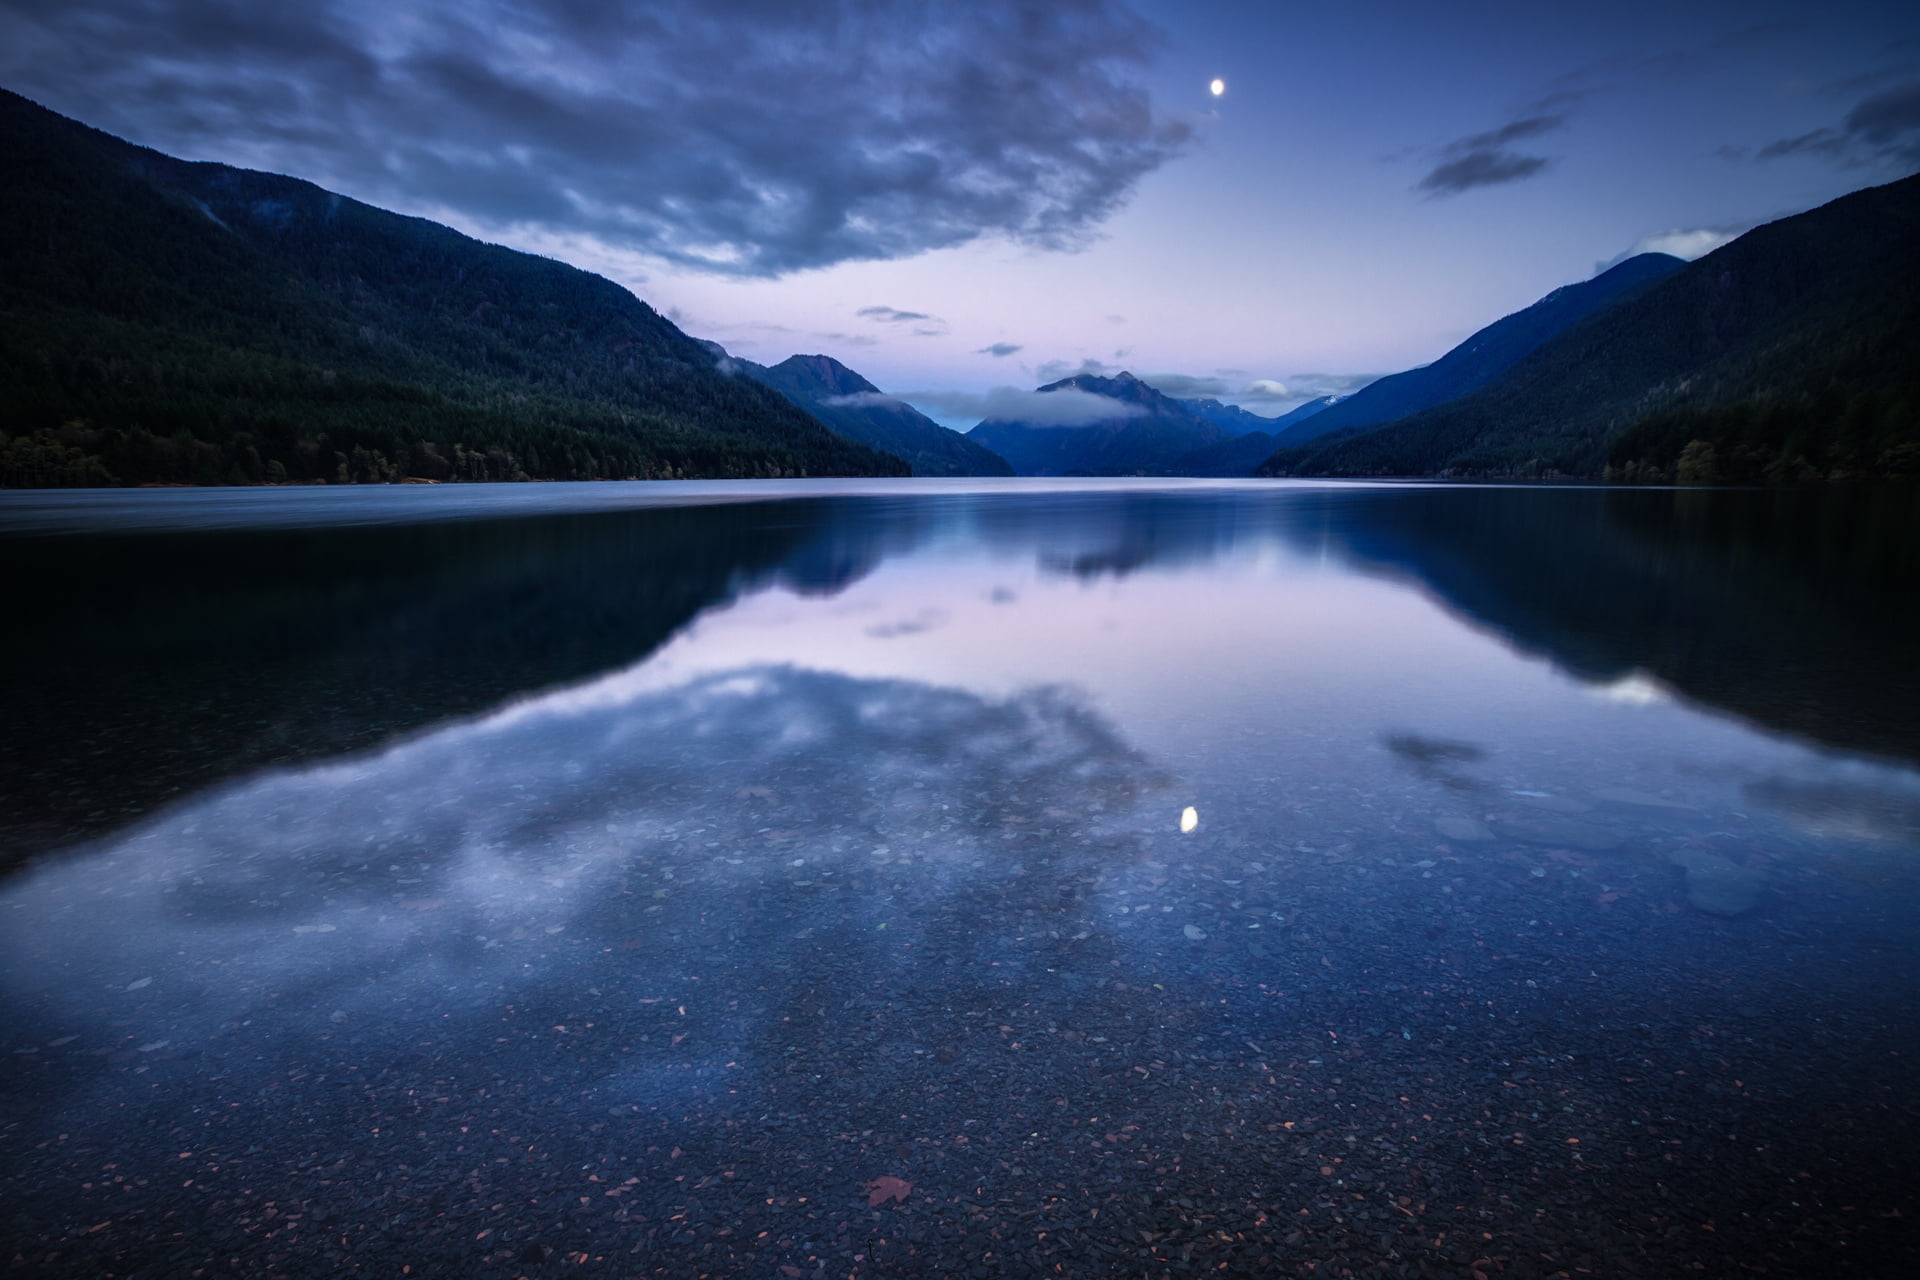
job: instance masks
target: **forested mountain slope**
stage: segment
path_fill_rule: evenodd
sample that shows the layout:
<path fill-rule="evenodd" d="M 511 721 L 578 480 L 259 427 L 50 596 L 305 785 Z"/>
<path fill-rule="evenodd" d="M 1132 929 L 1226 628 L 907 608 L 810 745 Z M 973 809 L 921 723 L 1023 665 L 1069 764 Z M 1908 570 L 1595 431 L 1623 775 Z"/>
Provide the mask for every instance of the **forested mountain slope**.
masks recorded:
<path fill-rule="evenodd" d="M 1374 429 L 1348 431 L 1274 454 L 1261 468 L 1269 475 L 1399 475 L 1574 476 L 1632 481 L 1769 482 L 1920 474 L 1920 176 L 1852 194 L 1806 213 L 1764 225 L 1549 340 L 1492 383 L 1465 397 Z"/>
<path fill-rule="evenodd" d="M 375 209 L 300 180 L 216 164 L 183 162 L 86 127 L 0 89 L 0 456 L 1 484 L 245 483 L 262 481 L 902 474 L 903 461 L 840 438 L 765 386 L 721 374 L 705 350 L 620 285 L 552 260 L 478 242 L 444 226 Z"/>

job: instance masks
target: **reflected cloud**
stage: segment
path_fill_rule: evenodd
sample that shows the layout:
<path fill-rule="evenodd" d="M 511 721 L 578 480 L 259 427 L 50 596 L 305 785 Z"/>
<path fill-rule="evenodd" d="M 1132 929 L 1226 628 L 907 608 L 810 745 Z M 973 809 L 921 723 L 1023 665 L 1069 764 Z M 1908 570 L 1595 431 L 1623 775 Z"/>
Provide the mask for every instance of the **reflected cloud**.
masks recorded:
<path fill-rule="evenodd" d="M 1599 700 L 1623 705 L 1642 706 L 1672 701 L 1672 694 L 1664 685 L 1642 672 L 1635 671 L 1614 680 L 1589 686 L 1589 693 Z"/>
<path fill-rule="evenodd" d="M 944 626 L 950 619 L 950 615 L 942 609 L 925 609 L 910 618 L 892 622 L 873 625 L 864 629 L 867 635 L 880 639 L 889 639 L 924 633 Z"/>
<path fill-rule="evenodd" d="M 1793 778 L 1776 774 L 1747 784 L 1743 789 L 1749 801 L 1778 811 L 1803 832 L 1820 837 L 1920 845 L 1920 787 L 1912 776 L 1857 765 L 1837 767 L 1830 776 Z"/>
<path fill-rule="evenodd" d="M 1484 748 L 1469 742 L 1422 736 L 1411 732 L 1382 735 L 1382 745 L 1421 775 L 1456 790 L 1472 790 L 1482 788 L 1485 784 L 1458 771 L 1458 766 L 1482 761 L 1488 755 Z"/>
<path fill-rule="evenodd" d="M 378 1054 L 423 1036 L 475 1054 L 517 1010 L 539 1009 L 543 1036 L 571 1034 L 580 1007 L 631 1056 L 599 1086 L 640 1105 L 665 1058 L 749 1064 L 759 1038 L 780 1035 L 778 1011 L 900 983 L 939 984 L 951 1000 L 1091 945 L 1089 915 L 1101 881 L 1141 859 L 1135 804 L 1162 778 L 1072 693 L 1040 688 L 998 701 L 905 680 L 864 680 L 790 667 L 753 667 L 606 700 L 564 694 L 366 756 L 304 771 L 268 774 L 182 806 L 106 845 L 16 880 L 0 900 L 10 925 L 0 941 L 0 1017 L 18 1048 L 55 1044 L 83 1065 L 161 1042 L 169 1059 L 286 1038 L 318 1056 Z"/>

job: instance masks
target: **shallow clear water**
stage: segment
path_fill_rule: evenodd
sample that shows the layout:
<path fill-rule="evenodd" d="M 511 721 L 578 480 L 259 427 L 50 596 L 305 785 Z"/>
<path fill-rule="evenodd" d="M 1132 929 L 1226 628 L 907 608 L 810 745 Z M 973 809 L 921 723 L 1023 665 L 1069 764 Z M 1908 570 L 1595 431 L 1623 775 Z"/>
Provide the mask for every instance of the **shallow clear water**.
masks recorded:
<path fill-rule="evenodd" d="M 447 1275 L 574 1265 L 608 1274 L 1468 1274 L 1816 1272 L 1904 1259 L 1915 1205 L 1914 1026 L 1920 735 L 1913 496 L 1334 486 L 1330 485 L 588 486 L 91 495 L 78 502 L 0 494 L 15 613 L 0 763 L 13 876 L 0 885 L 0 1021 L 8 1041 L 0 1148 L 20 1257 L 47 1274 L 310 1273 L 359 1265 Z"/>

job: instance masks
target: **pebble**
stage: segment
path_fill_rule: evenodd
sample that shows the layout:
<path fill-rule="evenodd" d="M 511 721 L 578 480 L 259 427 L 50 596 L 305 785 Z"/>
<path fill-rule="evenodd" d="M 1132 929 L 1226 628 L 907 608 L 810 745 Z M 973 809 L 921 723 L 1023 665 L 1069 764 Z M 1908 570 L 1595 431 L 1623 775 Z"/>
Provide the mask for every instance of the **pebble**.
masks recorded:
<path fill-rule="evenodd" d="M 1672 855 L 1671 861 L 1686 872 L 1686 894 L 1689 904 L 1705 913 L 1728 918 L 1746 914 L 1756 907 L 1765 882 L 1761 874 L 1718 855 L 1698 850 L 1682 850 Z"/>
<path fill-rule="evenodd" d="M 1635 789 L 1622 787 L 1597 788 L 1592 793 L 1595 798 L 1605 802 L 1624 806 L 1679 811 L 1694 811 L 1691 806 Z"/>
<path fill-rule="evenodd" d="M 1518 842 L 1600 852 L 1616 849 L 1626 842 L 1626 834 L 1616 829 L 1570 819 L 1545 816 L 1529 816 L 1503 820 L 1495 823 L 1493 829 L 1501 837 Z"/>
<path fill-rule="evenodd" d="M 1588 803 L 1574 799 L 1545 793 L 1514 793 L 1523 795 L 1530 806 L 1548 811 L 1566 814 L 1587 812 L 1591 807 Z"/>
<path fill-rule="evenodd" d="M 1494 833 L 1482 822 L 1473 818 L 1454 815 L 1444 815 L 1434 820 L 1433 825 L 1436 831 L 1445 838 L 1459 842 L 1474 843 L 1486 842 L 1494 839 Z"/>

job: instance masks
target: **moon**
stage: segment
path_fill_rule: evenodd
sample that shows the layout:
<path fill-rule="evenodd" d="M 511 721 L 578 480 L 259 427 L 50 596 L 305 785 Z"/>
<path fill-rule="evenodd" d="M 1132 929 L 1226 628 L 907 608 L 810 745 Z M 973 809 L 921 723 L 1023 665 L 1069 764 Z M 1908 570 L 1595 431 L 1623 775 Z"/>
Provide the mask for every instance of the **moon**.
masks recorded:
<path fill-rule="evenodd" d="M 1223 95 L 1226 89 L 1226 85 L 1224 79 L 1216 78 L 1211 81 L 1209 86 L 1210 92 L 1213 96 L 1218 97 Z"/>

